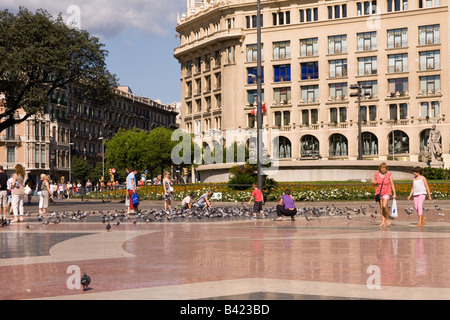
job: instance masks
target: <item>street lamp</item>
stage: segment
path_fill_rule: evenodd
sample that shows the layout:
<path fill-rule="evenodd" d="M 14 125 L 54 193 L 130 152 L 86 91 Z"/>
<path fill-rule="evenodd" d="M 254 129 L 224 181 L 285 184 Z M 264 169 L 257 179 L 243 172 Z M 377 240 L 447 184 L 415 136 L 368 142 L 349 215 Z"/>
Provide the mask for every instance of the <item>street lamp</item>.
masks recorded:
<path fill-rule="evenodd" d="M 70 143 L 69 141 L 69 181 L 72 181 L 71 176 L 71 149 L 74 144 L 75 143 Z"/>
<path fill-rule="evenodd" d="M 104 139 L 103 137 L 99 137 L 99 140 L 102 141 L 102 178 L 104 182 L 105 171 L 104 158 Z"/>
<path fill-rule="evenodd" d="M 361 122 L 361 93 L 362 89 L 369 89 L 373 87 L 370 85 L 352 84 L 351 86 L 350 84 L 350 89 L 357 90 L 357 92 L 354 92 L 350 93 L 350 97 L 358 97 L 358 160 L 362 160 L 362 151 L 363 149 L 362 145 Z M 371 94 L 368 92 L 364 92 L 365 97 L 366 96 Z"/>
<path fill-rule="evenodd" d="M 262 191 L 263 190 L 262 169 L 262 138 L 261 136 L 263 116 L 262 113 L 262 83 L 261 78 L 262 74 L 261 70 L 262 68 L 261 45 L 261 5 L 260 0 L 257 0 L 257 80 L 257 131 L 257 179 L 258 189 Z"/>

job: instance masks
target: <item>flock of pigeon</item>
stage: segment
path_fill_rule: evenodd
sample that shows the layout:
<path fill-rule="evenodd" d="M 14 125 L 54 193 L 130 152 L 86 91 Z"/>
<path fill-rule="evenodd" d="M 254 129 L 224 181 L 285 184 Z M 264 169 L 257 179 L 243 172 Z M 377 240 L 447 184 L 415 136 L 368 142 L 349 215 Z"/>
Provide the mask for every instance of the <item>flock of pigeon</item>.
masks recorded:
<path fill-rule="evenodd" d="M 177 222 L 188 221 L 192 222 L 197 221 L 220 221 L 243 220 L 253 217 L 252 208 L 242 203 L 242 207 L 235 206 L 231 206 L 207 208 L 201 208 L 195 207 L 188 209 L 177 208 L 172 210 L 156 209 L 148 209 L 140 210 L 133 215 L 127 215 L 125 210 L 117 210 L 109 211 L 105 210 L 95 211 L 52 212 L 46 216 L 38 215 L 36 220 L 44 225 L 57 224 L 64 221 L 69 222 L 91 222 L 100 221 L 104 224 L 107 231 L 110 231 L 112 227 L 118 227 L 120 223 L 127 222 L 135 224 L 140 223 L 162 222 L 177 221 Z M 373 220 L 377 218 L 378 209 L 375 205 L 361 206 L 355 208 L 351 208 L 347 206 L 342 207 L 338 207 L 333 204 L 324 206 L 307 206 L 298 208 L 297 213 L 294 219 L 302 217 L 308 221 L 324 216 L 343 216 L 350 220 L 354 217 L 360 215 L 369 217 Z M 275 220 L 276 216 L 276 207 L 264 208 L 263 214 L 256 217 L 261 220 L 265 218 Z M 415 209 L 410 206 L 403 209 L 407 215 L 415 214 Z M 440 216 L 445 216 L 441 208 L 435 204 L 435 213 Z M 1 225 L 3 227 L 9 226 L 9 221 L 3 221 Z M 33 228 L 33 224 L 26 224 L 27 228 Z M 424 208 L 425 212 L 433 209 Z"/>

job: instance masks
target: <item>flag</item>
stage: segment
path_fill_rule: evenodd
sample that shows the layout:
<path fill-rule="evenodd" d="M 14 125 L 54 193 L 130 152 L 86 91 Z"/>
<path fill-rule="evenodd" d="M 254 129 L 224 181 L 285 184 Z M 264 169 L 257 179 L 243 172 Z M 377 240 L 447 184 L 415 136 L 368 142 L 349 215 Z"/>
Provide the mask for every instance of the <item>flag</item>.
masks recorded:
<path fill-rule="evenodd" d="M 262 105 L 262 110 L 263 114 L 267 112 L 266 107 L 264 102 Z M 251 115 L 255 115 L 257 112 L 257 108 L 255 108 L 255 109 L 251 111 Z"/>

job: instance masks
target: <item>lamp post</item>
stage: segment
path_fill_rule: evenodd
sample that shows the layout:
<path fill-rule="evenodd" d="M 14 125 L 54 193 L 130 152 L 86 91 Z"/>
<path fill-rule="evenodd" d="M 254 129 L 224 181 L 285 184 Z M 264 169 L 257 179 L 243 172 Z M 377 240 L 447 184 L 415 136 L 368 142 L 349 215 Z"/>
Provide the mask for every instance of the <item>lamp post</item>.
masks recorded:
<path fill-rule="evenodd" d="M 257 80 L 257 142 L 257 179 L 258 189 L 263 190 L 262 167 L 262 138 L 261 136 L 263 116 L 262 113 L 262 83 L 261 78 L 262 74 L 261 69 L 262 60 L 261 53 L 261 5 L 260 0 L 257 0 Z"/>
<path fill-rule="evenodd" d="M 104 158 L 104 139 L 103 137 L 99 137 L 99 140 L 103 141 L 102 142 L 102 178 L 104 182 L 105 171 Z"/>
<path fill-rule="evenodd" d="M 69 181 L 72 181 L 71 176 L 71 149 L 74 144 L 75 143 L 69 143 Z"/>
<path fill-rule="evenodd" d="M 373 87 L 370 85 L 368 85 L 352 84 L 351 86 L 350 84 L 350 89 L 357 90 L 357 92 L 354 92 L 350 93 L 351 98 L 352 97 L 358 97 L 358 160 L 362 160 L 363 158 L 362 156 L 363 146 L 361 130 L 361 95 L 362 89 L 369 89 Z M 371 94 L 367 92 L 363 93 L 366 95 L 370 95 Z"/>

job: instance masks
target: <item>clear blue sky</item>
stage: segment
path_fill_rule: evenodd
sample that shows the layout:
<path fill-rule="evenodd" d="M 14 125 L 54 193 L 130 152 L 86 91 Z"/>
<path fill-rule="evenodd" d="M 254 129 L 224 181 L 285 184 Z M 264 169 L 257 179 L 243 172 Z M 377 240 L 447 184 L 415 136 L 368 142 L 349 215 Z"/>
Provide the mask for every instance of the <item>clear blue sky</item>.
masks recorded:
<path fill-rule="evenodd" d="M 173 56 L 173 51 L 179 44 L 179 39 L 175 37 L 176 18 L 177 12 L 181 14 L 186 11 L 186 0 L 44 0 L 1 0 L 1 10 L 6 8 L 15 13 L 20 5 L 32 11 L 41 8 L 56 16 L 60 12 L 65 20 L 71 19 L 79 22 L 82 29 L 86 30 L 92 35 L 98 36 L 109 52 L 107 60 L 108 69 L 118 77 L 120 85 L 128 85 L 135 94 L 149 98 L 153 100 L 160 99 L 162 103 L 169 103 L 181 101 L 180 76 L 180 66 L 178 62 Z"/>

